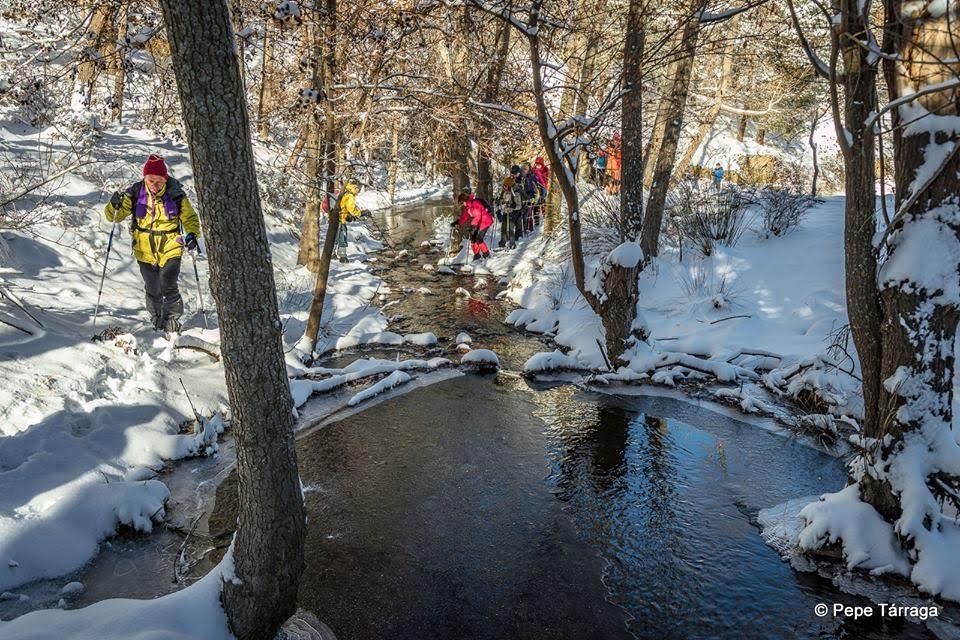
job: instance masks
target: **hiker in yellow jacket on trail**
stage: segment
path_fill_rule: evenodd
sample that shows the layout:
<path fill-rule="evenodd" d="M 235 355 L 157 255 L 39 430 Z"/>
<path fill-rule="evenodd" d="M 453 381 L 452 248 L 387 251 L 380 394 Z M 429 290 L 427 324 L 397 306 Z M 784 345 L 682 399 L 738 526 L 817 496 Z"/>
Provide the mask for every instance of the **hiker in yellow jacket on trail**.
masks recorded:
<path fill-rule="evenodd" d="M 107 221 L 122 221 L 130 216 L 134 255 L 138 262 L 145 289 L 146 303 L 154 328 L 169 333 L 180 332 L 180 318 L 183 312 L 183 303 L 178 284 L 183 249 L 197 250 L 200 231 L 199 217 L 187 198 L 179 181 L 169 177 L 166 164 L 160 156 L 150 155 L 143 168 L 143 179 L 124 190 L 116 192 L 104 210 Z"/>
<path fill-rule="evenodd" d="M 336 252 L 340 263 L 346 262 L 347 258 L 347 246 L 348 242 L 347 225 L 350 220 L 359 218 L 364 212 L 356 205 L 356 197 L 359 193 L 360 187 L 358 183 L 352 180 L 348 180 L 344 185 L 343 189 L 336 201 L 339 214 L 340 222 L 336 240 Z"/>

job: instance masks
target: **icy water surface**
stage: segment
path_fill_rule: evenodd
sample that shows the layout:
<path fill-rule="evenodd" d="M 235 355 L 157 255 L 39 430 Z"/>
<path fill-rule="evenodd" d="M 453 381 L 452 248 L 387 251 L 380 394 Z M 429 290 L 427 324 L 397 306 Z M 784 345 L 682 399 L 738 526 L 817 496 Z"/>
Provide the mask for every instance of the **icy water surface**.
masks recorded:
<path fill-rule="evenodd" d="M 814 604 L 847 599 L 815 579 L 796 575 L 762 540 L 752 520 L 757 510 L 799 495 L 820 493 L 844 485 L 843 469 L 836 460 L 800 444 L 671 399 L 620 399 L 579 392 L 568 386 L 532 391 L 520 380 L 470 376 L 424 388 L 317 431 L 300 442 L 299 451 L 310 524 L 301 600 L 342 638 L 850 638 L 925 637 L 918 628 L 903 623 L 881 628 L 838 628 L 813 615 Z"/>
<path fill-rule="evenodd" d="M 865 638 L 931 638 L 923 628 L 898 621 L 839 624 L 813 615 L 818 602 L 864 603 L 836 591 L 823 579 L 794 572 L 763 542 L 753 521 L 758 510 L 803 495 L 814 495 L 844 486 L 842 463 L 801 444 L 689 404 L 665 398 L 621 398 L 578 391 L 573 386 L 532 386 L 514 375 L 462 376 L 410 392 L 303 435 L 297 445 L 308 510 L 307 565 L 300 591 L 301 605 L 315 612 L 342 640 L 367 639 Z M 498 278 L 486 275 L 487 289 L 476 288 L 476 277 L 440 275 L 422 268 L 444 254 L 419 246 L 434 236 L 434 219 L 452 220 L 452 206 L 446 200 L 384 212 L 374 220 L 391 245 L 377 261 L 392 292 L 386 314 L 396 316 L 390 328 L 401 333 L 431 331 L 440 338 L 439 350 L 447 354 L 458 331 L 470 332 L 476 345 L 495 349 L 506 367 L 515 370 L 544 345 L 502 323 L 510 304 L 492 299 Z M 227 543 L 236 519 L 235 484 L 226 454 L 219 460 L 182 463 L 166 478 L 177 498 L 169 513 L 179 532 L 115 540 L 81 576 L 88 590 L 72 607 L 107 597 L 150 597 L 178 589 L 172 578 L 184 531 L 192 530 L 197 514 L 210 510 L 210 495 L 217 482 L 216 503 L 191 537 L 185 557 L 203 557 L 185 583 L 207 571 Z M 340 354 L 325 363 L 343 365 L 358 356 Z M 452 293 L 459 286 L 474 292 L 469 300 Z M 434 295 L 402 292 L 427 286 Z M 395 357 L 397 351 L 383 350 L 372 355 Z"/>

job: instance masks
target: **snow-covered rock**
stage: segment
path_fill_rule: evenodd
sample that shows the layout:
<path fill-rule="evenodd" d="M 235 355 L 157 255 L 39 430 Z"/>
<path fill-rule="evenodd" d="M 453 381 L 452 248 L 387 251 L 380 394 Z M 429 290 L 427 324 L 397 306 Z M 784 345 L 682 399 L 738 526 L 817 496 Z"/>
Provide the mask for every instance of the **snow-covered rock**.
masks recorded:
<path fill-rule="evenodd" d="M 73 581 L 68 583 L 61 588 L 60 595 L 65 598 L 69 599 L 73 599 L 79 596 L 85 589 L 85 585 L 81 582 L 77 581 Z"/>
<path fill-rule="evenodd" d="M 438 341 L 436 335 L 430 332 L 423 333 L 417 333 L 407 334 L 403 336 L 404 343 L 427 347 L 436 345 Z"/>
<path fill-rule="evenodd" d="M 474 349 L 465 354 L 461 359 L 461 364 L 479 370 L 495 370 L 499 368 L 500 364 L 498 356 L 492 351 L 488 349 Z"/>

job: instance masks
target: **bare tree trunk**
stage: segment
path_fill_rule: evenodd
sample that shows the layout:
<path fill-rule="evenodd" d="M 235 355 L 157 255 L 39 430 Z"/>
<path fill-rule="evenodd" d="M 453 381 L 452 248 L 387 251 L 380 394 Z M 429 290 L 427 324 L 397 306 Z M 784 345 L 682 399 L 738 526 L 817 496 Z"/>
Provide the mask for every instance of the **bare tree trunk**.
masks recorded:
<path fill-rule="evenodd" d="M 399 166 L 399 122 L 392 127 L 391 136 L 391 144 L 389 174 L 389 200 L 392 206 L 395 201 L 395 195 Z"/>
<path fill-rule="evenodd" d="M 818 163 L 818 147 L 814 138 L 817 126 L 823 114 L 818 110 L 816 110 L 810 127 L 809 138 L 809 144 L 812 154 L 813 171 L 811 187 L 811 195 L 817 198 L 818 190 L 819 165 Z"/>
<path fill-rule="evenodd" d="M 676 82 L 683 58 L 678 58 L 670 61 L 667 65 L 661 87 L 661 97 L 655 114 L 653 126 L 644 155 L 644 165 L 643 182 L 648 189 L 652 182 L 654 169 L 663 143 L 670 112 L 670 103 L 668 99 Z M 680 49 L 682 56 L 683 40 L 682 32 L 673 36 L 678 39 L 669 49 Z"/>
<path fill-rule="evenodd" d="M 685 152 L 674 170 L 674 176 L 678 179 L 682 178 L 692 162 L 694 155 L 713 127 L 722 108 L 733 70 L 733 54 L 732 50 L 734 41 L 737 36 L 738 18 L 734 16 L 729 23 L 729 31 L 726 35 L 727 39 L 724 45 L 720 63 L 720 76 L 714 96 L 714 100 L 691 139 Z"/>
<path fill-rule="evenodd" d="M 643 223 L 641 238 L 641 247 L 646 261 L 658 254 L 660 230 L 666 198 L 670 185 L 677 149 L 682 128 L 684 110 L 688 94 L 691 73 L 700 26 L 698 12 L 692 12 L 692 16 L 687 19 L 683 29 L 681 42 L 683 54 L 677 64 L 675 79 L 666 96 L 662 99 L 667 101 L 666 124 L 663 143 L 658 154 L 650 190 L 649 200 Z"/>
<path fill-rule="evenodd" d="M 864 433 L 873 436 L 880 427 L 879 405 L 882 391 L 880 371 L 881 359 L 881 312 L 876 274 L 877 258 L 873 243 L 876 230 L 876 175 L 873 131 L 863 123 L 876 109 L 876 64 L 868 59 L 871 55 L 854 42 L 866 32 L 865 18 L 861 14 L 859 0 L 841 0 L 840 5 L 842 17 L 837 42 L 837 54 L 843 61 L 844 104 L 843 121 L 837 123 L 838 136 L 845 136 L 849 143 L 844 147 L 845 165 L 845 283 L 851 332 L 861 364 L 865 410 Z M 872 500 L 889 513 L 889 505 L 884 508 L 878 496 Z M 875 493 L 869 482 L 864 488 L 867 494 Z"/>
<path fill-rule="evenodd" d="M 308 117 L 308 122 L 305 128 L 306 139 L 304 145 L 306 153 L 305 175 L 307 183 L 306 196 L 303 220 L 298 253 L 297 264 L 306 266 L 312 273 L 317 271 L 320 252 L 319 241 L 321 204 L 323 196 L 321 169 L 321 130 L 320 123 L 316 114 L 312 112 Z"/>
<path fill-rule="evenodd" d="M 622 139 L 620 240 L 636 240 L 640 239 L 643 217 L 644 161 L 642 145 L 643 108 L 642 63 L 645 41 L 643 6 L 640 0 L 629 0 L 623 68 L 623 86 L 624 94 L 621 105 Z"/>
<path fill-rule="evenodd" d="M 239 523 L 232 547 L 236 579 L 222 583 L 222 600 L 232 632 L 241 640 L 272 638 L 285 619 L 295 612 L 299 579 L 304 567 L 305 514 L 295 456 L 293 404 L 285 369 L 273 269 L 260 202 L 245 99 L 226 0 L 181 3 L 161 0 L 194 170 L 200 212 L 208 241 L 212 291 L 220 318 L 221 348 L 237 446 L 237 473 L 239 481 Z"/>
<path fill-rule="evenodd" d="M 307 186 L 302 229 L 299 246 L 297 263 L 306 266 L 313 273 L 319 273 L 321 259 L 320 242 L 320 221 L 323 199 L 327 193 L 324 172 L 324 160 L 327 149 L 326 141 L 323 137 L 324 128 L 317 105 L 312 105 L 297 145 L 303 139 L 302 147 L 306 154 L 305 175 Z M 309 72 L 309 86 L 323 97 L 323 110 L 325 114 L 328 110 L 330 93 L 326 93 L 327 88 L 325 51 L 328 45 L 325 41 L 324 13 L 320 11 L 312 11 L 307 29 L 312 37 L 311 48 L 311 55 L 313 63 Z M 296 150 L 291 160 L 297 155 Z"/>
<path fill-rule="evenodd" d="M 126 46 L 121 44 L 127 35 L 128 7 L 127 2 L 121 2 L 118 10 L 117 25 L 117 39 L 112 66 L 114 77 L 114 86 L 111 109 L 111 119 L 121 124 L 125 88 L 126 70 L 125 60 Z"/>
<path fill-rule="evenodd" d="M 97 3 L 92 16 L 89 31 L 89 49 L 94 55 L 99 56 L 99 59 L 89 57 L 79 64 L 77 78 L 85 93 L 85 100 L 88 107 L 93 107 L 93 94 L 96 81 L 102 71 L 113 64 L 110 60 L 116 53 L 117 48 L 114 43 L 116 39 L 116 29 L 115 25 L 120 3 L 113 1 Z"/>
<path fill-rule="evenodd" d="M 557 176 L 558 185 L 567 206 L 567 219 L 570 241 L 571 258 L 576 286 L 586 301 L 600 317 L 605 330 L 605 349 L 607 358 L 614 367 L 626 346 L 626 340 L 632 329 L 632 320 L 635 316 L 638 265 L 627 267 L 616 264 L 608 264 L 606 275 L 603 280 L 604 300 L 599 299 L 586 284 L 584 255 L 577 185 L 570 165 L 560 156 L 552 128 L 552 118 L 547 110 L 540 57 L 538 35 L 528 35 L 533 82 L 533 90 L 538 116 L 538 127 L 553 174 Z M 531 12 L 532 22 L 537 18 L 536 12 Z"/>
<path fill-rule="evenodd" d="M 766 128 L 761 125 L 758 129 L 755 139 L 756 142 L 761 145 L 765 143 Z"/>
<path fill-rule="evenodd" d="M 510 25 L 500 22 L 496 40 L 496 49 L 495 54 L 488 67 L 483 97 L 484 103 L 493 103 L 499 91 L 509 51 L 512 29 Z M 487 122 L 482 127 L 482 132 L 477 151 L 477 194 L 484 198 L 490 203 L 493 199 L 493 181 L 491 173 L 491 158 L 494 141 L 493 122 Z"/>
<path fill-rule="evenodd" d="M 266 141 L 270 136 L 269 116 L 273 98 L 273 80 L 272 71 L 273 63 L 274 35 L 271 31 L 277 29 L 272 18 L 267 14 L 264 21 L 264 30 L 261 69 L 261 82 L 258 105 L 257 118 L 258 136 L 261 141 Z"/>
<path fill-rule="evenodd" d="M 285 172 L 295 168 L 299 165 L 300 157 L 303 154 L 305 146 L 309 133 L 309 125 L 305 124 L 301 129 L 295 142 L 294 146 L 286 163 L 285 164 Z"/>
<path fill-rule="evenodd" d="M 229 0 L 231 17 L 234 22 L 233 27 L 235 33 L 240 32 L 244 29 L 244 21 L 243 4 L 242 0 Z M 237 54 L 241 76 L 241 80 L 246 90 L 246 64 L 245 51 L 246 41 L 243 37 L 236 40 L 237 46 Z"/>
<path fill-rule="evenodd" d="M 737 140 L 742 143 L 745 137 L 748 120 L 746 114 L 741 114 L 738 126 L 737 135 Z"/>
<path fill-rule="evenodd" d="M 324 0 L 323 61 L 322 67 L 323 91 L 327 98 L 324 102 L 324 155 L 323 178 L 324 191 L 330 203 L 327 230 L 322 251 L 319 258 L 314 294 L 309 313 L 305 332 L 305 336 L 312 348 L 316 345 L 328 283 L 330 267 L 341 219 L 332 205 L 334 201 L 334 182 L 337 171 L 337 154 L 342 145 L 338 145 L 335 115 L 333 105 L 333 88 L 336 76 L 337 52 L 336 24 L 337 20 L 337 0 Z"/>
<path fill-rule="evenodd" d="M 576 78 L 581 81 L 584 77 L 582 71 L 583 64 L 577 53 L 583 39 L 583 1 L 572 5 L 573 16 L 571 33 L 567 37 L 564 47 L 564 57 L 567 63 L 567 76 L 571 79 Z M 544 210 L 543 234 L 551 234 L 561 225 L 561 210 L 564 197 L 559 185 L 559 177 L 556 171 L 551 171 Z M 576 93 L 577 89 L 572 81 L 568 81 L 561 94 L 558 117 L 565 118 L 573 115 L 577 99 Z"/>

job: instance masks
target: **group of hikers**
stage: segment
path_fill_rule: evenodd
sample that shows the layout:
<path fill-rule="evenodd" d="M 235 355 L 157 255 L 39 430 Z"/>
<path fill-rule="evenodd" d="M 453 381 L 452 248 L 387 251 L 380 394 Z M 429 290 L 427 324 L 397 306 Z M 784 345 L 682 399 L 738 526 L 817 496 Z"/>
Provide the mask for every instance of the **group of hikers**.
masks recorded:
<path fill-rule="evenodd" d="M 587 154 L 591 173 L 590 178 L 597 186 L 602 187 L 607 195 L 616 195 L 620 193 L 622 161 L 622 139 L 620 133 L 615 133 L 606 146 L 592 146 L 587 148 Z"/>
<path fill-rule="evenodd" d="M 473 193 L 465 192 L 458 194 L 457 201 L 461 207 L 459 217 L 451 223 L 451 250 L 459 251 L 460 242 L 455 231 L 460 230 L 459 238 L 469 237 L 470 249 L 475 261 L 489 257 L 490 251 L 485 239 L 487 231 L 493 226 L 495 218 L 500 224 L 499 247 L 514 249 L 522 235 L 533 231 L 542 221 L 550 180 L 550 170 L 542 157 L 537 157 L 533 164 L 513 165 L 502 183 L 494 208 L 483 198 Z"/>
<path fill-rule="evenodd" d="M 179 181 L 170 176 L 166 162 L 159 155 L 150 155 L 142 167 L 142 179 L 112 195 L 104 213 L 107 220 L 117 224 L 129 217 L 133 251 L 144 284 L 145 300 L 153 328 L 168 335 L 180 333 L 184 306 L 179 287 L 181 264 L 185 250 L 194 256 L 199 252 L 200 220 Z M 477 195 L 465 192 L 458 195 L 459 217 L 450 225 L 461 229 L 461 237 L 469 237 L 474 261 L 489 257 L 490 253 L 485 237 L 495 218 L 501 223 L 498 247 L 515 248 L 521 236 L 532 231 L 542 221 L 551 171 L 541 156 L 532 163 L 512 166 L 496 199 L 496 209 Z M 355 202 L 361 186 L 354 180 L 347 180 L 339 193 L 322 203 L 323 210 L 339 216 L 340 224 L 335 245 L 336 255 L 342 263 L 346 261 L 349 223 L 365 214 Z"/>

